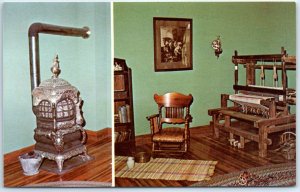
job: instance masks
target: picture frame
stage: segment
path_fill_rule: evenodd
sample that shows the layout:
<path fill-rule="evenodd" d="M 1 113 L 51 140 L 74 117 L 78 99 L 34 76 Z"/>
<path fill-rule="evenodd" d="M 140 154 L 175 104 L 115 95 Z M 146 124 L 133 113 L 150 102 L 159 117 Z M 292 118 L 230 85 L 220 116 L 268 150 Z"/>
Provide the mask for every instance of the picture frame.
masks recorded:
<path fill-rule="evenodd" d="M 154 17 L 153 20 L 154 42 L 154 66 L 155 72 L 168 71 L 191 70 L 193 69 L 192 56 L 192 19 L 182 18 L 172 18 Z"/>

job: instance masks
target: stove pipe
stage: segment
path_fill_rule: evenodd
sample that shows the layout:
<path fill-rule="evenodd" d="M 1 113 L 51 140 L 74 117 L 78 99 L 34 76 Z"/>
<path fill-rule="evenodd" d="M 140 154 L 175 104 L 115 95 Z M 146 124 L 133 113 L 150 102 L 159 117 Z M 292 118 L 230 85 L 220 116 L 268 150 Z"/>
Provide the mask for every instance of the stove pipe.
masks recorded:
<path fill-rule="evenodd" d="M 90 34 L 90 31 L 88 27 L 78 28 L 74 28 L 61 26 L 53 25 L 42 23 L 33 23 L 29 28 L 28 32 L 29 42 L 29 47 L 30 67 L 31 89 L 31 91 L 39 85 L 41 80 L 40 79 L 40 71 L 39 50 L 39 33 L 67 36 L 74 36 L 79 37 L 88 38 Z"/>

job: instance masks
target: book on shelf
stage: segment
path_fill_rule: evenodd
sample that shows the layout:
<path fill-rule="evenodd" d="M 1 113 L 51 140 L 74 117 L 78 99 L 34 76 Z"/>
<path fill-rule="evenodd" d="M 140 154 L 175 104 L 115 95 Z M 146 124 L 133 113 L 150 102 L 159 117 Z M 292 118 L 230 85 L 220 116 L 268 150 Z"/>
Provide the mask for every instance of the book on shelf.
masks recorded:
<path fill-rule="evenodd" d="M 127 122 L 130 123 L 131 122 L 130 111 L 130 107 L 127 103 L 125 106 L 126 108 Z"/>
<path fill-rule="evenodd" d="M 115 142 L 118 143 L 130 140 L 130 131 L 122 131 L 118 132 L 115 132 Z"/>
<path fill-rule="evenodd" d="M 115 123 L 119 123 L 120 122 L 119 115 L 120 114 L 114 114 L 114 121 Z"/>
<path fill-rule="evenodd" d="M 119 122 L 122 123 L 127 123 L 131 122 L 130 106 L 127 103 L 126 105 L 120 106 L 118 110 Z"/>

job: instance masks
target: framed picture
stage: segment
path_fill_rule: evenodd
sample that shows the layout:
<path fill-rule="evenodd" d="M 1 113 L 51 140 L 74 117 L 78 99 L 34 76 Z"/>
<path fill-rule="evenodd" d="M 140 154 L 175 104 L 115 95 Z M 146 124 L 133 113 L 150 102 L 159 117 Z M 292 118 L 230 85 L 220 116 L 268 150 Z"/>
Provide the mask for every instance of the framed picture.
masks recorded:
<path fill-rule="evenodd" d="M 156 72 L 163 71 L 191 70 L 193 69 L 192 60 L 192 19 L 176 18 L 169 18 L 153 17 L 154 39 L 154 62 Z"/>

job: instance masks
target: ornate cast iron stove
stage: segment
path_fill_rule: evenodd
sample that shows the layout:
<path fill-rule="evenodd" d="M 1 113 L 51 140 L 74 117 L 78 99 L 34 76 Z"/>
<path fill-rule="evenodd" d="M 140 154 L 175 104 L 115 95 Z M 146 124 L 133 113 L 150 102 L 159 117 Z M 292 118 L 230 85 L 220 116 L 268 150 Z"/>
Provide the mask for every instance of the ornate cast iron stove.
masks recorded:
<path fill-rule="evenodd" d="M 64 161 L 72 157 L 82 154 L 83 161 L 89 160 L 90 158 L 87 154 L 86 148 L 84 144 L 86 140 L 86 133 L 82 126 L 84 121 L 81 110 L 82 102 L 78 89 L 66 81 L 58 77 L 60 72 L 58 57 L 56 55 L 51 70 L 53 74 L 52 78 L 44 81 L 32 91 L 33 107 L 33 111 L 36 116 L 37 126 L 35 130 L 34 138 L 36 142 L 34 151 L 44 157 L 50 160 L 55 160 L 57 164 L 60 173 L 62 170 Z"/>

